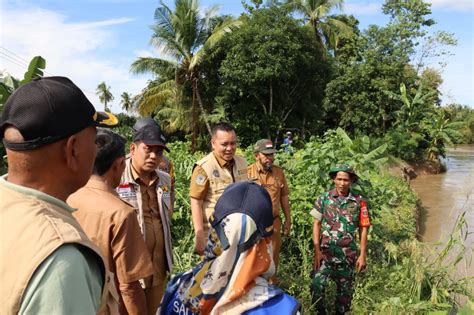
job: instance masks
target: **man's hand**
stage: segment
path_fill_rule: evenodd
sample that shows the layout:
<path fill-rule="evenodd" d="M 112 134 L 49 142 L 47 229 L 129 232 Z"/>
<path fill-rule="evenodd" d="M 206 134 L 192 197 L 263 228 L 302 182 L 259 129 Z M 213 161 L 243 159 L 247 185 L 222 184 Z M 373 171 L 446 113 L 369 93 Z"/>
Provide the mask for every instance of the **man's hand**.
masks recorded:
<path fill-rule="evenodd" d="M 283 232 L 285 236 L 286 236 L 290 234 L 291 226 L 291 220 L 285 220 Z"/>
<path fill-rule="evenodd" d="M 366 267 L 366 255 L 360 255 L 357 260 L 356 263 L 355 268 L 356 266 L 356 271 L 359 272 L 363 271 Z"/>
<path fill-rule="evenodd" d="M 205 249 L 207 238 L 207 234 L 206 232 L 201 230 L 196 232 L 195 241 L 195 248 L 196 252 L 200 255 L 203 255 Z"/>
<path fill-rule="evenodd" d="M 321 251 L 318 247 L 316 250 L 315 248 L 314 257 L 313 266 L 314 270 L 319 270 L 319 269 L 321 266 L 321 262 L 323 258 L 323 256 Z"/>

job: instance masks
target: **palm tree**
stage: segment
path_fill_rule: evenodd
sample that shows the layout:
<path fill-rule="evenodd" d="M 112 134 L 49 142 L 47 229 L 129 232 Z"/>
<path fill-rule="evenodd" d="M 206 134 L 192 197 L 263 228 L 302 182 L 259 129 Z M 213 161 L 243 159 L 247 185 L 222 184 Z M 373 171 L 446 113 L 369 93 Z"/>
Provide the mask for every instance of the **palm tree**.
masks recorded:
<path fill-rule="evenodd" d="M 105 82 L 103 80 L 98 86 L 96 90 L 96 93 L 99 97 L 100 102 L 104 104 L 104 111 L 109 111 L 109 108 L 107 107 L 107 103 L 113 100 L 114 98 L 110 90 L 110 86 L 107 86 Z"/>
<path fill-rule="evenodd" d="M 288 0 L 288 5 L 297 11 L 303 14 L 307 22 L 314 30 L 316 40 L 322 52 L 325 46 L 336 52 L 340 36 L 352 33 L 352 29 L 343 21 L 337 17 L 331 17 L 327 14 L 334 8 L 341 10 L 343 5 L 344 0 Z"/>
<path fill-rule="evenodd" d="M 123 92 L 121 95 L 121 101 L 122 109 L 127 112 L 131 110 L 133 107 L 133 98 L 131 94 L 126 92 Z"/>
<path fill-rule="evenodd" d="M 155 106 L 160 106 L 169 101 L 169 97 L 176 94 L 172 91 L 183 91 L 182 86 L 187 83 L 191 85 L 192 91 L 192 106 L 193 148 L 197 137 L 197 122 L 200 110 L 209 134 L 211 130 L 204 107 L 199 90 L 199 83 L 200 77 L 199 66 L 207 51 L 222 39 L 225 34 L 231 31 L 234 27 L 238 26 L 240 22 L 229 17 L 225 17 L 215 26 L 211 25 L 212 18 L 216 15 L 218 7 L 214 6 L 206 10 L 202 16 L 198 0 L 175 0 L 175 10 L 173 11 L 161 1 L 155 12 L 155 23 L 153 30 L 152 43 L 171 59 L 144 57 L 140 58 L 133 63 L 131 67 L 132 72 L 137 73 L 151 72 L 156 75 L 167 73 L 172 69 L 174 74 L 173 82 L 167 81 L 155 87 L 156 95 L 148 91 L 147 96 L 143 95 L 142 100 L 146 102 L 147 97 L 156 99 Z M 176 87 L 170 87 L 173 83 Z"/>

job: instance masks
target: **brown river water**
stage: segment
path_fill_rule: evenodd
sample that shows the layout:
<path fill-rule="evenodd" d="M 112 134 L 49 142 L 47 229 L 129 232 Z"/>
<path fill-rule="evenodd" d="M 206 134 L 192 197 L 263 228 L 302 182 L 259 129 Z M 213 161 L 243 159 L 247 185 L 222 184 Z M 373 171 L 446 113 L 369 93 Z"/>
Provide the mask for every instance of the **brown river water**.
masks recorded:
<path fill-rule="evenodd" d="M 424 210 L 421 214 L 420 225 L 421 241 L 428 243 L 434 243 L 446 241 L 454 226 L 459 215 L 465 211 L 465 218 L 468 226 L 468 230 L 471 234 L 466 239 L 465 244 L 471 252 L 467 257 L 472 257 L 472 252 L 474 245 L 474 145 L 461 145 L 453 149 L 448 150 L 445 162 L 447 167 L 447 172 L 436 175 L 423 175 L 419 176 L 411 182 L 411 186 L 421 199 Z M 458 271 L 462 274 L 474 276 L 474 260 L 469 267 L 462 264 L 458 264 Z"/>

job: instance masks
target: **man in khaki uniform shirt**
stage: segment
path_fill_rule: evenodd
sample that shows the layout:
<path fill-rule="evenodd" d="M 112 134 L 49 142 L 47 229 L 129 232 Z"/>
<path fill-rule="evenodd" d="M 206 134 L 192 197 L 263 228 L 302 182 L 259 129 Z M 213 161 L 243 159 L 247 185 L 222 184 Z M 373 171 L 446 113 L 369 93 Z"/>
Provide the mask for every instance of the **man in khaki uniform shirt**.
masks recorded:
<path fill-rule="evenodd" d="M 171 179 L 168 173 L 157 170 L 163 149 L 168 150 L 163 140 L 160 128 L 155 125 L 146 125 L 135 133 L 133 142 L 130 147 L 130 158 L 126 160 L 126 165 L 117 191 L 121 199 L 131 204 L 135 209 L 142 234 L 148 251 L 151 257 L 153 266 L 153 275 L 144 279 L 142 283 L 145 289 L 148 314 L 155 314 L 164 292 L 167 272 L 171 270 L 173 262 L 172 256 L 171 233 L 170 229 L 172 212 Z"/>
<path fill-rule="evenodd" d="M 211 143 L 213 151 L 201 160 L 197 161 L 194 166 L 190 184 L 190 190 L 192 217 L 195 233 L 195 248 L 198 254 L 202 254 L 204 250 L 208 235 L 209 227 L 208 218 L 213 213 L 216 202 L 227 186 L 237 181 L 247 180 L 247 176 L 246 172 L 247 164 L 245 158 L 235 155 L 237 144 L 237 139 L 235 129 L 233 126 L 227 123 L 220 123 L 212 127 L 212 134 Z"/>
<path fill-rule="evenodd" d="M 273 164 L 275 150 L 271 140 L 265 139 L 258 140 L 254 147 L 256 162 L 248 167 L 248 174 L 249 180 L 255 181 L 267 190 L 271 197 L 273 210 L 273 220 L 274 232 L 272 236 L 273 257 L 275 265 L 275 275 L 270 280 L 270 282 L 277 282 L 276 274 L 279 262 L 279 255 L 281 247 L 281 227 L 280 208 L 283 209 L 285 220 L 283 231 L 285 235 L 289 234 L 291 226 L 291 219 L 289 201 L 288 197 L 289 191 L 285 176 L 282 168 Z"/>
<path fill-rule="evenodd" d="M 113 293 L 99 249 L 91 242 L 72 215 L 73 209 L 66 204 L 67 197 L 86 184 L 91 172 L 96 152 L 95 139 L 97 126 L 113 126 L 119 122 L 112 114 L 95 112 L 94 107 L 78 87 L 66 77 L 38 77 L 18 88 L 8 99 L 4 106 L 0 126 L 0 135 L 5 146 L 8 159 L 8 174 L 0 178 L 0 314 L 95 314 L 100 305 L 100 312 L 113 311 L 106 308 L 105 300 L 109 293 Z"/>
<path fill-rule="evenodd" d="M 151 276 L 153 272 L 151 259 L 142 236 L 133 207 L 120 199 L 115 189 L 119 185 L 121 177 L 125 167 L 125 140 L 119 135 L 107 130 L 99 130 L 96 137 L 97 155 L 94 163 L 93 174 L 86 185 L 68 198 L 67 202 L 73 207 L 78 208 L 74 216 L 89 237 L 101 250 L 109 269 L 113 273 L 116 286 L 120 290 L 119 305 L 120 314 L 147 314 L 145 294 L 138 280 Z"/>
<path fill-rule="evenodd" d="M 163 154 L 164 147 L 158 147 L 161 148 L 161 158 L 158 164 L 158 169 L 169 174 L 171 178 L 171 189 L 172 197 L 174 198 L 175 179 L 174 166 L 172 160 L 167 157 Z M 134 132 L 138 132 L 142 128 L 148 125 L 154 125 L 161 129 L 160 125 L 153 118 L 149 117 L 142 117 L 137 119 L 137 120 L 133 127 Z M 166 145 L 167 140 L 161 132 L 161 138 L 162 142 Z"/>

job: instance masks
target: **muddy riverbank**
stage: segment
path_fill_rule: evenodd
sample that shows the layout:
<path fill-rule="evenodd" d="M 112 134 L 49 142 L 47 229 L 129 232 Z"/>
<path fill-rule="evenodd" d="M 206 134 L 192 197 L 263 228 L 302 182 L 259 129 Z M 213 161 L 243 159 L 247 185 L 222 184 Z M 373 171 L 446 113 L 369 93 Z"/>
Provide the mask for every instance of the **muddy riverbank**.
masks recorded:
<path fill-rule="evenodd" d="M 445 163 L 447 171 L 443 173 L 434 175 L 420 175 L 411 182 L 411 186 L 419 196 L 422 202 L 422 208 L 419 219 L 419 227 L 420 239 L 424 242 L 432 244 L 446 241 L 450 234 L 460 214 L 465 212 L 465 217 L 469 232 L 474 232 L 474 145 L 462 145 L 448 151 Z M 467 248 L 472 251 L 474 244 L 474 234 L 470 234 L 465 241 Z M 460 270 L 461 273 L 474 276 L 474 263 L 465 270 Z"/>

